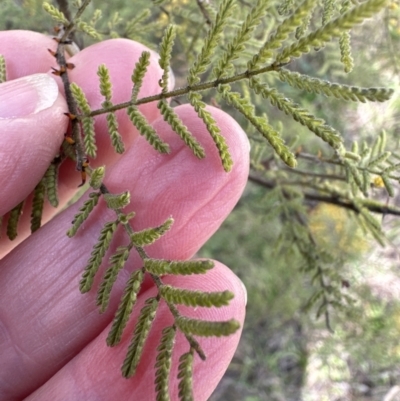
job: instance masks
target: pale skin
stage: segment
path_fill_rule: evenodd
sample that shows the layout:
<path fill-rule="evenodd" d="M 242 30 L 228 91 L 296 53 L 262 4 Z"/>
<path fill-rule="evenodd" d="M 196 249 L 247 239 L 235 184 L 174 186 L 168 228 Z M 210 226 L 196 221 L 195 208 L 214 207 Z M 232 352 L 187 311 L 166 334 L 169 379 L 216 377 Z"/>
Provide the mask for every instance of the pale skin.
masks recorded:
<path fill-rule="evenodd" d="M 140 307 L 147 298 L 156 294 L 156 288 L 150 280 L 145 281 L 134 312 L 119 345 L 113 348 L 107 347 L 105 341 L 125 283 L 131 271 L 142 266 L 140 258 L 133 252 L 114 286 L 109 309 L 102 315 L 95 304 L 96 291 L 106 266 L 104 262 L 91 291 L 83 296 L 78 289 L 80 277 L 104 223 L 115 219 L 115 214 L 101 202 L 93 214 L 74 238 L 70 240 L 65 234 L 83 200 L 54 217 L 56 211 L 46 204 L 44 221 L 49 222 L 33 235 L 29 234 L 30 205 L 23 215 L 17 239 L 12 243 L 6 238 L 4 223 L 0 243 L 0 337 L 0 400 L 94 400 L 154 400 L 154 368 L 156 349 L 162 328 L 173 323 L 173 317 L 164 303 L 160 306 L 137 373 L 129 380 L 122 378 L 120 370 Z M 249 160 L 249 147 L 246 135 L 230 116 L 215 107 L 210 109 L 228 143 L 235 166 L 229 174 L 223 171 L 216 149 L 204 125 L 189 105 L 176 106 L 176 112 L 204 147 L 207 155 L 206 160 L 198 160 L 162 119 L 154 103 L 140 109 L 171 148 L 170 155 L 158 155 L 130 123 L 124 111 L 118 113 L 120 129 L 127 151 L 120 157 L 111 150 L 104 117 L 96 118 L 98 157 L 91 166 L 106 165 L 107 173 L 105 183 L 112 193 L 130 190 L 132 203 L 126 209 L 137 213 L 131 225 L 137 230 L 159 225 L 171 216 L 176 220 L 173 227 L 165 237 L 146 249 L 150 257 L 170 259 L 191 259 L 228 215 L 241 195 L 247 179 Z M 0 32 L 0 54 L 4 54 L 7 64 L 7 83 L 0 85 L 0 215 L 4 215 L 31 192 L 56 154 L 67 130 L 68 120 L 63 114 L 67 109 L 60 81 L 50 74 L 50 66 L 56 67 L 54 58 L 47 52 L 47 47 L 55 51 L 56 43 L 50 38 L 30 31 Z M 86 49 L 70 59 L 76 66 L 70 73 L 71 80 L 78 83 L 86 93 L 92 108 L 98 108 L 103 100 L 98 90 L 97 66 L 103 62 L 109 68 L 114 87 L 113 103 L 130 99 L 131 83 L 129 75 L 145 46 L 125 40 L 112 40 Z M 229 306 L 217 309 L 178 307 L 184 316 L 213 320 L 226 320 L 235 318 L 243 325 L 246 295 L 242 282 L 225 266 L 217 261 L 215 268 L 205 275 L 163 278 L 165 282 L 178 287 L 208 291 L 231 290 L 235 295 Z M 199 342 L 207 356 L 206 363 L 195 357 L 194 380 L 194 400 L 207 400 L 223 375 L 237 347 L 241 330 L 227 338 L 200 338 Z M 60 204 L 64 205 L 75 192 L 81 178 L 71 161 L 61 166 Z M 159 93 L 158 81 L 162 74 L 154 54 L 139 98 Z M 178 400 L 176 375 L 179 356 L 190 348 L 182 333 L 177 335 L 174 351 L 171 384 L 171 400 Z M 126 235 L 121 229 L 116 235 L 111 251 L 127 243 Z M 11 81 L 25 76 L 22 81 Z"/>

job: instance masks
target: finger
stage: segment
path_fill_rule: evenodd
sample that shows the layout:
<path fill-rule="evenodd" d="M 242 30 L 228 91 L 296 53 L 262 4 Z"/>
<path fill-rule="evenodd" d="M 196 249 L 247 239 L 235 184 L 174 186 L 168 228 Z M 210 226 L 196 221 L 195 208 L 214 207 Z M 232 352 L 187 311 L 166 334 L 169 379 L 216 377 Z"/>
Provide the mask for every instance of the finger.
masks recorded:
<path fill-rule="evenodd" d="M 142 359 L 134 376 L 127 381 L 121 375 L 121 368 L 138 315 L 145 299 L 156 296 L 157 292 L 155 288 L 151 288 L 140 296 L 130 323 L 126 330 L 121 343 L 117 347 L 111 348 L 105 346 L 106 337 L 110 328 L 109 326 L 78 355 L 65 366 L 44 385 L 30 396 L 27 400 L 45 400 L 51 395 L 57 394 L 55 400 L 68 400 L 81 399 L 97 401 L 122 400 L 135 400 L 152 401 L 156 399 L 154 388 L 155 373 L 154 369 L 161 332 L 164 328 L 173 324 L 173 318 L 165 303 L 161 303 L 144 348 Z M 245 309 L 245 290 L 238 278 L 225 266 L 216 263 L 216 267 L 205 275 L 184 277 L 168 277 L 164 281 L 171 285 L 189 289 L 207 291 L 231 290 L 235 295 L 229 306 L 221 308 L 179 308 L 182 315 L 198 319 L 204 319 L 212 321 L 224 321 L 234 318 L 243 325 Z M 237 347 L 241 330 L 230 336 L 222 338 L 197 338 L 208 358 L 204 362 L 195 354 L 193 386 L 194 399 L 198 401 L 207 400 L 215 388 L 229 364 Z M 170 376 L 170 395 L 172 400 L 178 400 L 178 373 L 179 357 L 188 351 L 190 347 L 186 339 L 181 333 L 177 333 L 176 340 L 173 350 L 172 366 Z"/>
<path fill-rule="evenodd" d="M 67 109 L 66 102 L 60 94 L 54 80 L 46 74 L 36 74 L 0 84 L 0 158 L 1 162 L 0 179 L 0 185 L 2 189 L 0 193 L 0 217 L 21 201 L 32 191 L 45 172 L 48 166 L 57 153 L 61 144 L 66 127 L 66 123 L 64 113 Z"/>
<path fill-rule="evenodd" d="M 65 232 L 80 205 L 75 205 L 61 214 L 29 238 L 3 260 L 0 267 L 0 336 L 0 353 L 3 363 L 7 368 L 0 372 L 0 389 L 4 398 L 11 400 L 20 398 L 40 385 L 65 364 L 104 329 L 111 320 L 130 270 L 141 267 L 142 261 L 133 253 L 114 286 L 109 309 L 105 314 L 99 316 L 94 301 L 95 288 L 88 295 L 80 296 L 77 287 L 83 269 L 89 257 L 90 248 L 104 223 L 115 219 L 115 215 L 101 202 L 75 237 L 71 241 L 65 237 Z M 210 109 L 227 140 L 235 164 L 229 175 L 224 172 L 214 144 L 204 125 L 190 106 L 181 106 L 176 110 L 184 122 L 205 148 L 207 155 L 206 160 L 198 160 L 166 123 L 158 120 L 155 124 L 171 147 L 171 155 L 161 155 L 154 151 L 142 137 L 106 176 L 111 191 L 118 193 L 126 189 L 131 190 L 132 206 L 138 215 L 133 221 L 134 229 L 158 225 L 172 214 L 175 219 L 174 228 L 147 250 L 150 256 L 181 259 L 190 257 L 219 226 L 237 201 L 247 180 L 249 155 L 249 147 L 246 135 L 234 120 L 218 109 Z M 126 236 L 121 231 L 116 237 L 112 248 L 127 242 Z M 26 331 L 27 321 L 31 330 Z"/>

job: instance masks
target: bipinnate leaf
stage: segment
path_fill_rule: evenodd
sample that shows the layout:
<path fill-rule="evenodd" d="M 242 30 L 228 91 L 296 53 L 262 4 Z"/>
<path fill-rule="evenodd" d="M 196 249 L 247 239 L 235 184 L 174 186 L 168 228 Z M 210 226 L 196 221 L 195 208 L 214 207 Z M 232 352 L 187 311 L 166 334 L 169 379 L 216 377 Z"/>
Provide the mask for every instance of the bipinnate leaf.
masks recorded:
<path fill-rule="evenodd" d="M 228 321 L 209 321 L 187 318 L 181 316 L 177 318 L 175 322 L 180 331 L 181 331 L 185 334 L 188 334 L 206 337 L 217 336 L 215 337 L 228 336 L 236 332 L 240 327 L 240 323 L 236 320 L 232 319 Z"/>
<path fill-rule="evenodd" d="M 174 304 L 180 304 L 188 306 L 197 307 L 220 307 L 224 306 L 229 305 L 230 300 L 234 299 L 234 295 L 231 291 L 214 292 L 210 292 L 194 291 L 177 288 L 169 285 L 163 285 L 159 287 L 159 292 L 162 298 L 163 298 L 168 302 Z"/>
<path fill-rule="evenodd" d="M 284 69 L 280 69 L 279 74 L 279 79 L 287 83 L 293 87 L 317 94 L 322 94 L 326 96 L 332 96 L 339 99 L 343 99 L 349 101 L 359 101 L 365 103 L 367 100 L 375 102 L 383 102 L 389 99 L 392 95 L 394 91 L 392 89 L 384 88 L 363 88 L 334 83 L 294 72 Z"/>
<path fill-rule="evenodd" d="M 43 2 L 43 7 L 44 11 L 48 13 L 55 22 L 60 23 L 66 26 L 69 22 L 63 13 L 57 8 L 47 2 Z"/>
<path fill-rule="evenodd" d="M 131 100 L 136 101 L 138 95 L 143 82 L 143 80 L 150 62 L 150 52 L 144 51 L 141 55 L 138 61 L 135 65 L 135 67 L 131 77 L 132 83 L 133 81 L 134 86 L 132 90 Z"/>
<path fill-rule="evenodd" d="M 125 191 L 124 193 L 118 194 L 105 193 L 103 196 L 108 208 L 115 210 L 121 209 L 127 206 L 130 202 L 130 193 L 129 191 Z"/>
<path fill-rule="evenodd" d="M 153 228 L 146 229 L 135 233 L 130 236 L 131 242 L 137 247 L 142 247 L 150 245 L 156 241 L 164 235 L 168 231 L 169 231 L 174 221 L 172 217 L 170 217 L 161 225 L 157 227 Z"/>
<path fill-rule="evenodd" d="M 75 21 L 76 29 L 80 31 L 85 33 L 91 37 L 95 39 L 100 40 L 102 39 L 102 35 L 95 29 L 93 25 L 89 24 L 82 20 L 79 19 Z"/>
<path fill-rule="evenodd" d="M 0 83 L 2 83 L 6 81 L 7 77 L 6 68 L 6 64 L 4 56 L 1 53 L 0 56 Z"/>
<path fill-rule="evenodd" d="M 71 83 L 70 88 L 73 96 L 76 102 L 78 107 L 85 116 L 82 117 L 82 126 L 84 134 L 84 140 L 85 150 L 88 156 L 95 158 L 97 153 L 97 148 L 95 136 L 94 123 L 94 118 L 88 116 L 91 112 L 90 106 L 87 99 L 85 94 L 81 88 L 75 83 Z"/>
<path fill-rule="evenodd" d="M 201 96 L 199 93 L 195 93 L 191 92 L 189 95 L 189 100 L 191 104 L 194 108 L 200 118 L 202 119 L 206 126 L 208 131 L 212 138 L 218 150 L 224 170 L 228 172 L 232 169 L 233 163 L 225 138 L 221 135 L 220 130 L 210 112 L 206 111 L 206 104 L 201 101 Z"/>
<path fill-rule="evenodd" d="M 196 139 L 189 131 L 182 121 L 175 112 L 169 105 L 165 100 L 161 100 L 157 106 L 161 113 L 164 119 L 179 136 L 192 151 L 197 158 L 201 159 L 205 157 L 205 153 L 204 149 Z"/>
<path fill-rule="evenodd" d="M 302 54 L 307 53 L 313 48 L 320 48 L 335 37 L 339 37 L 343 34 L 343 30 L 349 30 L 354 26 L 361 23 L 367 18 L 371 17 L 382 9 L 387 4 L 387 0 L 367 0 L 366 2 L 360 3 L 352 9 L 333 20 L 332 20 L 317 30 L 303 37 L 296 42 L 283 48 L 276 58 L 277 63 L 288 63 L 292 57 L 300 57 Z"/>
<path fill-rule="evenodd" d="M 179 385 L 178 383 L 179 395 L 179 401 L 194 401 L 193 394 L 192 382 L 193 374 L 193 361 L 194 359 L 193 350 L 190 351 L 182 355 L 179 360 L 178 373 Z"/>
<path fill-rule="evenodd" d="M 98 291 L 96 302 L 97 305 L 100 306 L 100 312 L 103 313 L 107 309 L 113 284 L 114 284 L 119 272 L 124 266 L 129 256 L 131 246 L 122 246 L 117 249 L 115 253 L 110 259 L 110 266 L 106 271 L 102 282 Z"/>
<path fill-rule="evenodd" d="M 138 109 L 137 107 L 131 106 L 127 108 L 127 113 L 130 119 L 135 126 L 138 130 L 141 135 L 143 135 L 150 144 L 156 150 L 161 153 L 169 153 L 170 151 L 169 145 L 162 140 L 154 129 L 147 121 Z"/>
<path fill-rule="evenodd" d="M 174 44 L 174 40 L 176 35 L 176 27 L 173 25 L 169 25 L 165 30 L 164 34 L 161 41 L 159 52 L 160 57 L 159 62 L 160 67 L 163 69 L 163 74 L 161 79 L 159 82 L 163 93 L 166 93 L 168 90 L 168 83 L 170 71 L 170 62 L 172 50 Z"/>
<path fill-rule="evenodd" d="M 210 260 L 201 260 L 179 261 L 172 261 L 160 259 L 144 259 L 144 266 L 145 270 L 152 274 L 160 276 L 169 274 L 176 275 L 184 275 L 199 274 L 203 274 L 214 267 L 214 262 Z"/>
<path fill-rule="evenodd" d="M 137 295 L 140 290 L 143 281 L 144 275 L 142 270 L 137 270 L 132 273 L 125 287 L 124 293 L 122 297 L 117 311 L 114 318 L 112 326 L 109 333 L 106 341 L 108 346 L 114 346 L 118 344 L 121 340 L 122 335 L 124 328 L 125 328 L 137 299 Z"/>
<path fill-rule="evenodd" d="M 17 205 L 10 211 L 8 220 L 7 225 L 7 235 L 10 240 L 14 240 L 17 236 L 17 228 L 20 217 L 21 216 L 24 203 L 24 201 L 23 201 Z"/>
<path fill-rule="evenodd" d="M 41 225 L 41 222 L 46 191 L 45 184 L 45 179 L 43 178 L 37 185 L 34 190 L 33 195 L 32 203 L 31 218 L 31 224 L 30 228 L 32 233 L 39 229 Z"/>
<path fill-rule="evenodd" d="M 277 107 L 282 111 L 289 115 L 296 121 L 305 126 L 319 137 L 330 145 L 333 149 L 339 149 L 342 145 L 342 139 L 338 132 L 333 128 L 325 124 L 325 121 L 314 116 L 307 110 L 301 107 L 276 90 L 275 88 L 268 88 L 265 84 L 261 84 L 257 79 L 253 78 L 250 81 L 252 87 L 256 93 L 269 100 L 271 104 Z"/>
<path fill-rule="evenodd" d="M 158 353 L 157 354 L 155 367 L 156 369 L 155 376 L 156 376 L 155 380 L 156 400 L 159 401 L 170 401 L 169 390 L 169 381 L 170 373 L 172 362 L 172 353 L 175 340 L 176 331 L 175 327 L 167 327 L 163 329 L 160 344 L 157 349 Z"/>
<path fill-rule="evenodd" d="M 118 130 L 118 124 L 116 114 L 112 112 L 107 114 L 106 118 L 108 130 L 110 137 L 111 137 L 112 145 L 117 153 L 122 154 L 125 150 L 124 144 L 122 140 L 122 138 Z"/>
<path fill-rule="evenodd" d="M 94 246 L 90 257 L 88 261 L 81 279 L 80 284 L 80 289 L 81 293 L 88 292 L 92 287 L 94 278 L 110 245 L 111 241 L 116 230 L 119 222 L 113 221 L 105 224 L 101 231 L 97 242 Z"/>
<path fill-rule="evenodd" d="M 155 317 L 159 301 L 155 298 L 150 298 L 145 301 L 145 306 L 141 309 L 139 318 L 136 324 L 133 336 L 129 346 L 127 354 L 122 367 L 122 375 L 126 378 L 132 377 L 135 373 L 143 352 L 144 345 L 150 331 L 152 323 Z"/>
<path fill-rule="evenodd" d="M 202 48 L 194 63 L 189 69 L 188 82 L 189 85 L 194 85 L 200 81 L 200 75 L 204 73 L 211 62 L 211 58 L 215 52 L 220 37 L 224 28 L 228 24 L 228 19 L 232 12 L 236 2 L 232 0 L 223 0 L 220 4 L 216 17 L 216 19 L 206 37 Z"/>
<path fill-rule="evenodd" d="M 58 173 L 59 163 L 52 162 L 49 166 L 45 173 L 44 178 L 46 189 L 47 198 L 49 202 L 53 207 L 57 207 L 59 203 L 58 194 Z"/>
<path fill-rule="evenodd" d="M 98 203 L 99 198 L 101 194 L 96 192 L 89 194 L 89 199 L 85 201 L 81 208 L 80 208 L 78 213 L 76 214 L 72 223 L 72 227 L 68 230 L 67 235 L 72 238 L 76 233 L 79 228 L 82 224 L 88 217 Z"/>
<path fill-rule="evenodd" d="M 294 155 L 285 144 L 283 140 L 275 130 L 268 124 L 264 118 L 258 117 L 254 114 L 254 107 L 246 98 L 242 97 L 239 93 L 230 91 L 230 87 L 224 86 L 225 87 L 220 86 L 219 91 L 224 99 L 231 105 L 244 115 L 249 122 L 266 138 L 277 154 L 281 158 L 284 163 L 293 168 L 298 164 Z"/>

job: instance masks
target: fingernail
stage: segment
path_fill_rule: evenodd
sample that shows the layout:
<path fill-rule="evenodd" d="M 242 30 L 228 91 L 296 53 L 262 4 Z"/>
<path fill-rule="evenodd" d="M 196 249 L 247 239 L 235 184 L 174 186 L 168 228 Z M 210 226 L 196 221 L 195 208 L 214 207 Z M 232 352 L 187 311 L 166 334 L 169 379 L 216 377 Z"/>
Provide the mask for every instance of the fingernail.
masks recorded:
<path fill-rule="evenodd" d="M 0 84 L 0 119 L 11 119 L 25 117 L 35 114 L 52 106 L 55 102 L 58 96 L 58 86 L 53 78 L 46 74 L 36 74 L 24 77 Z"/>
<path fill-rule="evenodd" d="M 244 283 L 239 279 L 240 283 L 242 286 L 244 292 L 245 300 L 245 306 L 247 305 L 248 295 L 246 287 Z"/>

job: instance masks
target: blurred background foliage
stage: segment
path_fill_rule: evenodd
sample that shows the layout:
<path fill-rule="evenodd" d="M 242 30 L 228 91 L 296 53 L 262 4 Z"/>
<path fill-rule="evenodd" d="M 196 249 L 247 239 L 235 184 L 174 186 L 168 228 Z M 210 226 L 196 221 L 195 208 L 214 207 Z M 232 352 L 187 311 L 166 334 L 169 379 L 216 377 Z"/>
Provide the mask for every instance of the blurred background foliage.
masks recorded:
<path fill-rule="evenodd" d="M 303 189 L 295 183 L 297 175 L 276 161 L 271 149 L 260 145 L 261 138 L 244 119 L 228 107 L 223 107 L 242 124 L 252 143 L 252 173 L 261 170 L 290 187 L 289 192 L 281 186 L 265 187 L 251 179 L 240 202 L 221 228 L 200 251 L 199 256 L 218 259 L 232 268 L 245 284 L 248 291 L 247 317 L 241 343 L 229 369 L 211 400 L 251 401 L 262 400 L 284 401 L 363 400 L 400 400 L 400 395 L 389 398 L 400 384 L 400 304 L 399 217 L 378 215 L 388 239 L 386 247 L 382 248 L 363 230 L 354 214 L 336 205 L 314 201 L 305 202 L 297 193 Z M 296 90 L 281 82 L 271 74 L 263 79 L 342 132 L 347 145 L 361 139 L 372 142 L 382 130 L 386 130 L 390 150 L 400 158 L 399 139 L 400 99 L 399 95 L 400 49 L 400 9 L 398 1 L 392 1 L 389 7 L 375 18 L 352 31 L 352 45 L 355 68 L 349 75 L 344 73 L 337 42 L 330 43 L 321 52 L 313 52 L 291 63 L 290 69 L 334 82 L 367 87 L 387 86 L 397 90 L 391 100 L 383 104 L 351 103 Z M 155 51 L 166 25 L 173 23 L 179 26 L 172 65 L 176 78 L 176 86 L 184 86 L 188 66 L 201 46 L 210 21 L 214 18 L 217 2 L 180 0 L 163 1 L 129 0 L 93 1 L 86 15 L 95 19 L 95 26 L 104 38 L 125 37 L 143 42 Z M 314 162 L 328 153 L 327 147 L 306 129 L 271 107 L 261 98 L 251 97 L 258 115 L 264 115 L 299 155 L 298 170 L 327 176 L 337 174 L 337 166 L 325 166 Z M 42 10 L 42 0 L 1 0 L 0 5 L 0 30 L 29 29 L 51 35 L 53 26 L 50 19 Z M 330 311 L 329 319 L 317 318 L 315 308 L 310 307 L 310 298 L 319 294 L 304 248 L 312 246 L 315 258 L 325 259 L 333 281 L 342 297 L 336 308 Z M 281 18 L 276 10 L 281 1 L 271 1 L 272 7 L 246 48 L 249 57 Z M 255 0 L 238 1 L 239 5 L 229 30 L 225 34 L 228 38 Z M 372 185 L 370 189 L 375 199 L 399 206 L 398 188 L 390 201 L 382 185 Z M 95 40 L 77 35 L 76 42 L 83 48 Z M 220 108 L 221 99 L 211 92 L 207 101 Z M 302 158 L 301 154 L 313 155 L 314 161 Z M 247 60 L 237 60 L 244 66 Z M 310 23 L 317 26 L 318 20 Z"/>

